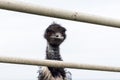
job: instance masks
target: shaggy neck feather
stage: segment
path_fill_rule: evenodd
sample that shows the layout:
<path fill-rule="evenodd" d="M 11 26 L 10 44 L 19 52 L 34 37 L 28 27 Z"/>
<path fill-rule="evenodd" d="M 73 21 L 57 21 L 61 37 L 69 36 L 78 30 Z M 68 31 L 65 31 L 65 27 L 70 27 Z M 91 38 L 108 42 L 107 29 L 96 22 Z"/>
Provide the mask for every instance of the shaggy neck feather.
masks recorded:
<path fill-rule="evenodd" d="M 46 59 L 55 60 L 62 60 L 61 57 L 59 49 L 59 46 L 52 46 L 48 44 L 47 46 L 46 53 Z"/>
<path fill-rule="evenodd" d="M 59 46 L 52 46 L 48 44 L 47 46 L 46 55 L 46 59 L 53 60 L 58 60 L 62 61 L 59 49 Z M 53 76 L 54 77 L 60 77 L 62 74 L 63 79 L 64 79 L 66 75 L 64 69 L 65 68 L 60 68 L 48 67 L 48 68 Z"/>

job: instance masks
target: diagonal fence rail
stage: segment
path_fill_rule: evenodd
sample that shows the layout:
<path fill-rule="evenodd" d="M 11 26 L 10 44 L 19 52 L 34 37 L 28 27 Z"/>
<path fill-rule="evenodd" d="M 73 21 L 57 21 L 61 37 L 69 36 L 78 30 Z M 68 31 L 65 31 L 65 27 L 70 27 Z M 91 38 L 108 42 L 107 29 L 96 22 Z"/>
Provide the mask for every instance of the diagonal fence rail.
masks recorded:
<path fill-rule="evenodd" d="M 64 19 L 77 21 L 89 23 L 102 25 L 115 27 L 120 28 L 120 20 L 116 20 L 111 18 L 106 18 L 101 16 L 97 16 L 90 14 L 88 14 L 80 12 L 76 12 L 65 10 L 60 9 L 48 8 L 38 5 L 29 3 L 21 2 L 23 1 L 11 0 L 0 0 L 0 8 L 3 9 L 15 11 L 27 13 L 41 15 L 51 17 L 59 18 Z"/>
<path fill-rule="evenodd" d="M 114 67 L 104 66 L 96 65 L 82 64 L 75 63 L 69 62 L 58 61 L 50 60 L 38 60 L 21 58 L 7 57 L 2 57 L 4 56 L 0 57 L 0 63 L 4 63 L 17 64 L 29 65 L 40 66 L 44 66 L 57 67 L 70 68 L 81 69 L 92 70 L 105 71 L 116 72 L 120 72 L 120 67 Z"/>

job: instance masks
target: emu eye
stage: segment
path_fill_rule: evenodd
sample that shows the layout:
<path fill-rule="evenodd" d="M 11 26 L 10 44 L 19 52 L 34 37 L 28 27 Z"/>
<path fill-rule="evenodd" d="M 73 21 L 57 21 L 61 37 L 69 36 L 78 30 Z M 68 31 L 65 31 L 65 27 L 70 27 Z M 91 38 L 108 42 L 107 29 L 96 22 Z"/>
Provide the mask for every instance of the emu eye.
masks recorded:
<path fill-rule="evenodd" d="M 47 32 L 49 35 L 54 33 L 54 31 L 52 30 L 47 30 Z"/>
<path fill-rule="evenodd" d="M 61 32 L 62 35 L 66 34 L 64 33 L 66 32 Z"/>

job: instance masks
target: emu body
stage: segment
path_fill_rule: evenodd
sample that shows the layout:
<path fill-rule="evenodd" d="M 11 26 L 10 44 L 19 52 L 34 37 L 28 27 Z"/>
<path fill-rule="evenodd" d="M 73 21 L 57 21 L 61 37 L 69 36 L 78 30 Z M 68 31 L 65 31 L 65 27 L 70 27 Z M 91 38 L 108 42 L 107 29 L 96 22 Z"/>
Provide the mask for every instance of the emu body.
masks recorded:
<path fill-rule="evenodd" d="M 65 40 L 66 36 L 65 32 L 66 30 L 66 29 L 58 24 L 54 23 L 52 24 L 47 28 L 45 32 L 44 37 L 47 41 L 46 55 L 46 59 L 53 60 L 57 60 L 62 61 L 62 59 L 60 53 L 60 49 L 59 47 L 61 43 Z M 40 67 L 38 80 L 72 80 L 67 78 L 68 74 L 65 70 L 64 68 L 47 67 L 42 67 L 41 69 Z"/>

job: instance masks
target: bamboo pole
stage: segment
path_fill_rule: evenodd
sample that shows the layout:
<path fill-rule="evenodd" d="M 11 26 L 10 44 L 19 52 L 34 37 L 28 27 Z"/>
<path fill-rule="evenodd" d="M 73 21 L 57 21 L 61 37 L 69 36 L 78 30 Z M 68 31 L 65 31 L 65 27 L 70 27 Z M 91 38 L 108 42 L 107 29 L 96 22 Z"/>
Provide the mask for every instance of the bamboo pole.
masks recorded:
<path fill-rule="evenodd" d="M 3 9 L 11 10 L 16 11 L 28 13 L 33 14 L 41 15 L 51 17 L 59 18 L 64 19 L 77 21 L 89 23 L 102 25 L 115 27 L 120 28 L 120 20 L 116 20 L 111 18 L 107 18 L 100 16 L 98 16 L 90 14 L 79 12 L 75 12 L 66 10 L 58 9 L 48 8 L 38 5 L 24 2 L 15 0 L 0 0 L 0 8 Z"/>
<path fill-rule="evenodd" d="M 27 59 L 21 58 L 7 57 L 0 56 L 0 63 L 4 63 L 17 64 L 29 65 L 38 66 L 43 66 L 58 67 L 69 68 L 80 69 L 93 70 L 104 71 L 119 72 L 120 72 L 120 67 L 115 67 L 103 66 L 97 65 L 83 64 L 74 63 L 68 62 L 59 61 L 49 60 L 41 60 Z"/>

